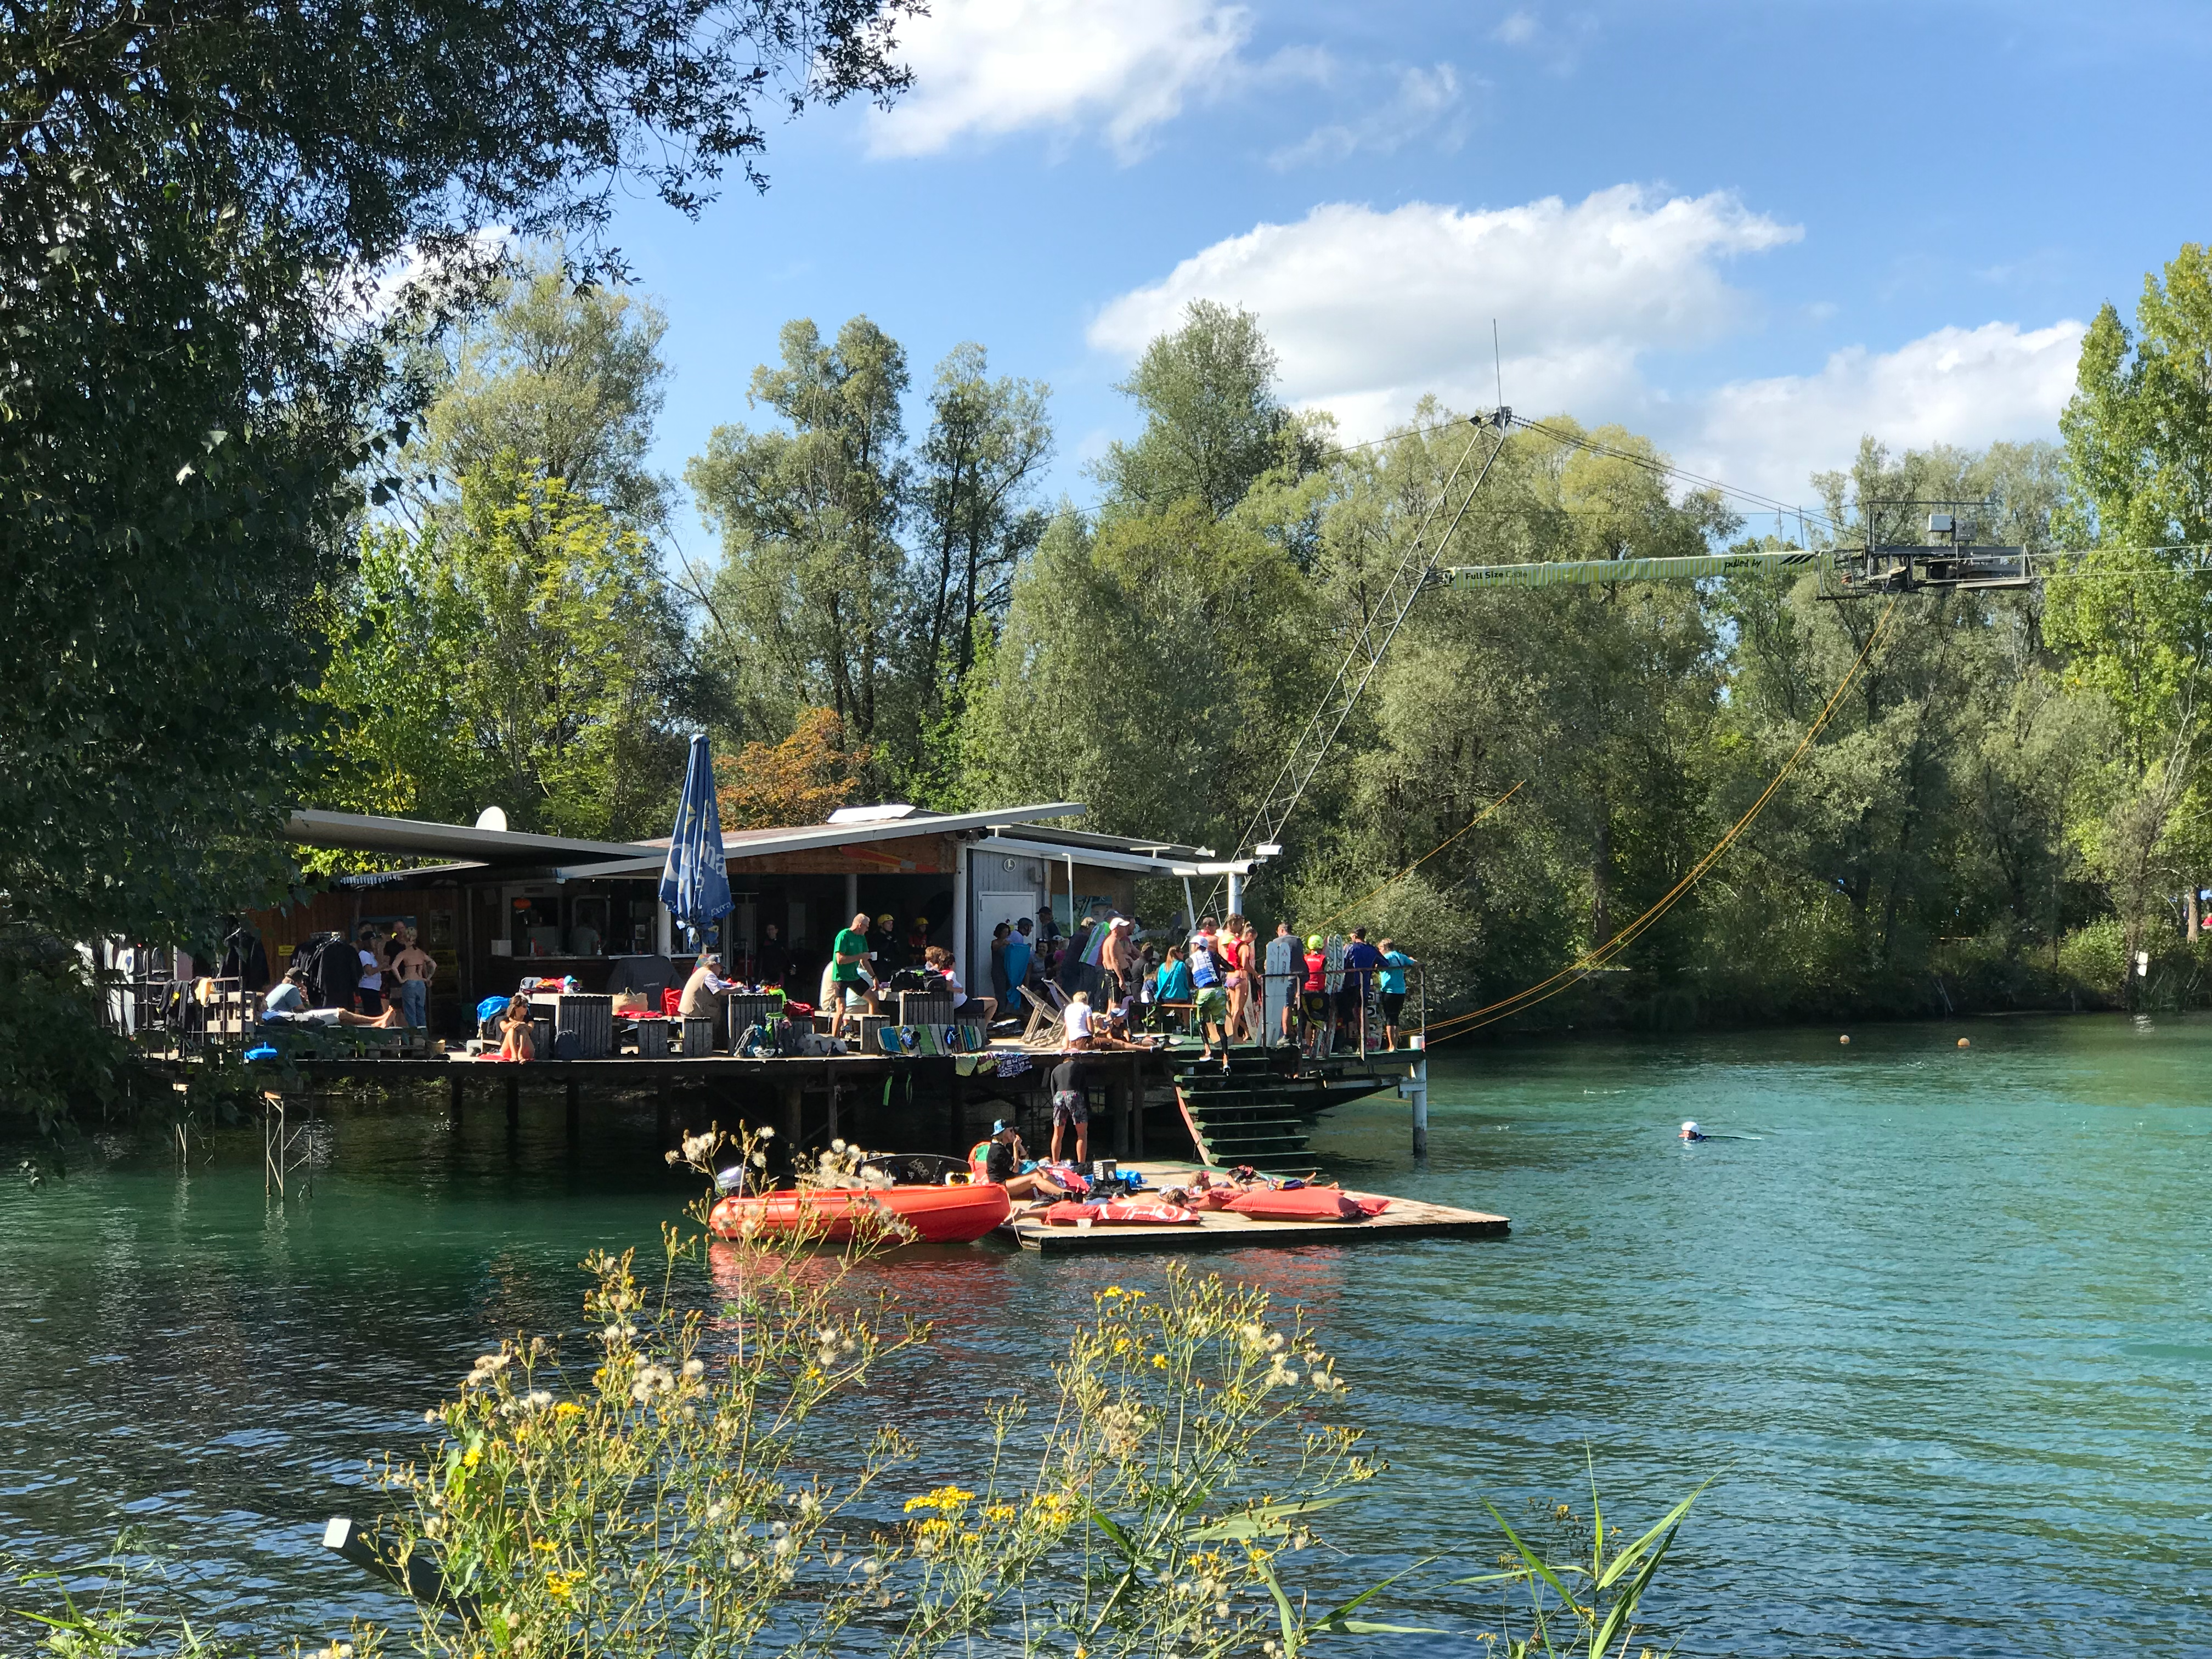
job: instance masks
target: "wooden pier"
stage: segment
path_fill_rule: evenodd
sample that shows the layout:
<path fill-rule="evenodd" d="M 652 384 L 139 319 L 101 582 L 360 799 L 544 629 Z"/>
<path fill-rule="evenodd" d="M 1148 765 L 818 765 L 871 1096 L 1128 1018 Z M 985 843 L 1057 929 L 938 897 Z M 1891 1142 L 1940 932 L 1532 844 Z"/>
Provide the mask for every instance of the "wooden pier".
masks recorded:
<path fill-rule="evenodd" d="M 1018 1216 L 1000 1227 L 1000 1234 L 1046 1256 L 1343 1246 L 1430 1238 L 1486 1238 L 1504 1237 L 1510 1230 L 1507 1217 L 1346 1188 L 1353 1197 L 1389 1197 L 1389 1207 L 1380 1214 L 1356 1222 L 1263 1220 L 1225 1212 L 1204 1212 L 1196 1226 L 1092 1223 L 1089 1227 L 1048 1224 L 1034 1215 Z M 1182 1184 L 1197 1172 L 1197 1165 L 1173 1163 L 1135 1163 L 1150 1188 L 1159 1189 Z"/>

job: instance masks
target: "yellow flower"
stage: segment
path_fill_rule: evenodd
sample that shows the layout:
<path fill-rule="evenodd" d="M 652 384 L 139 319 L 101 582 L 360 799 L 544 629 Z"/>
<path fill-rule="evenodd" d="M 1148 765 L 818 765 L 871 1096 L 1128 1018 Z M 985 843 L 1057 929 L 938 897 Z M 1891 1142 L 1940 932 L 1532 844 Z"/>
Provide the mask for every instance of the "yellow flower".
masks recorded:
<path fill-rule="evenodd" d="M 532 1541 L 531 1547 L 535 1551 L 549 1553 L 557 1553 L 557 1547 L 550 1541 L 540 1540 Z"/>
<path fill-rule="evenodd" d="M 544 1578 L 547 1592 L 556 1599 L 567 1599 L 584 1576 L 580 1571 L 562 1572 L 548 1572 Z"/>
<path fill-rule="evenodd" d="M 555 1416 L 559 1417 L 569 1417 L 581 1414 L 583 1408 L 577 1401 L 567 1401 L 562 1402 L 555 1407 Z"/>
<path fill-rule="evenodd" d="M 975 1493 L 948 1484 L 908 1500 L 904 1507 L 905 1512 L 911 1513 L 918 1510 L 935 1510 L 955 1513 L 973 1499 Z"/>
<path fill-rule="evenodd" d="M 984 1512 L 986 1518 L 993 1522 L 1003 1523 L 1013 1520 L 1017 1512 L 1011 1504 L 997 1504 L 988 1507 Z"/>
<path fill-rule="evenodd" d="M 1119 1285 L 1107 1286 L 1101 1293 L 1102 1299 L 1109 1299 L 1120 1297 L 1126 1294 Z"/>
<path fill-rule="evenodd" d="M 471 1445 L 465 1453 L 461 1461 L 464 1467 L 469 1468 L 476 1468 L 482 1460 L 482 1446 Z"/>
<path fill-rule="evenodd" d="M 1153 1368 L 1164 1370 L 1168 1368 L 1168 1359 L 1164 1354 L 1155 1354 L 1152 1358 Z"/>
<path fill-rule="evenodd" d="M 1130 1348 L 1130 1340 L 1125 1336 L 1116 1338 L 1113 1346 L 1113 1352 L 1117 1354 L 1126 1352 Z"/>

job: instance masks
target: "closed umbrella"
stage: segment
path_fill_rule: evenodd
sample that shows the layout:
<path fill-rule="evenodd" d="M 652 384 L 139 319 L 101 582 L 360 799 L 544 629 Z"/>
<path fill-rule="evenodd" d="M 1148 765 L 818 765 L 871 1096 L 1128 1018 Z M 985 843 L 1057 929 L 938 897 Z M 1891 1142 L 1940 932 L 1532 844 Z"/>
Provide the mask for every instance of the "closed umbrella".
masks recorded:
<path fill-rule="evenodd" d="M 694 735 L 668 854 L 659 887 L 660 902 L 703 943 L 703 936 L 714 922 L 733 909 L 707 736 L 702 733 Z"/>

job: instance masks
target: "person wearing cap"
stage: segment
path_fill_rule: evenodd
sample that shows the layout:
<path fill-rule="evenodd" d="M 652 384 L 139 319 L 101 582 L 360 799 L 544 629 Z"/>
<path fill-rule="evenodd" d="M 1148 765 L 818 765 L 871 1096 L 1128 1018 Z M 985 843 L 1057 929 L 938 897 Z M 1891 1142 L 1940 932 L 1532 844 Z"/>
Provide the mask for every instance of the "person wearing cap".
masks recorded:
<path fill-rule="evenodd" d="M 1109 1000 L 1118 1000 L 1129 994 L 1133 987 L 1137 955 L 1131 918 L 1117 915 L 1110 921 L 1107 938 L 1101 949 L 1101 965 L 1108 978 L 1107 994 Z"/>
<path fill-rule="evenodd" d="M 1004 1187 L 1012 1199 L 1056 1199 L 1066 1196 L 1067 1190 L 1039 1169 L 1024 1167 L 1030 1163 L 1018 1131 L 1009 1121 L 997 1120 L 985 1153 L 985 1179 Z"/>
<path fill-rule="evenodd" d="M 711 1018 L 720 1020 L 726 1006 L 726 997 L 737 985 L 720 977 L 720 959 L 715 952 L 702 951 L 684 988 L 678 1009 L 683 1018 Z"/>
<path fill-rule="evenodd" d="M 1695 1121 L 1685 1121 L 1681 1125 L 1678 1138 L 1686 1142 L 1697 1142 L 1705 1140 L 1709 1138 L 1702 1132 Z"/>

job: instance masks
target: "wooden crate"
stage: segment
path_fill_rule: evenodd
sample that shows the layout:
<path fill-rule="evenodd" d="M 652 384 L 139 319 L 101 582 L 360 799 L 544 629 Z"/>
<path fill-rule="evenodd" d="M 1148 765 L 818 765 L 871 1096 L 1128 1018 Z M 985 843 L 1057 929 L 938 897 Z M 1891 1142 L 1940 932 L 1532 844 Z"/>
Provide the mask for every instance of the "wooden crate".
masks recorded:
<path fill-rule="evenodd" d="M 609 995 L 565 994 L 556 998 L 556 1031 L 572 1035 L 575 1043 L 575 1058 L 587 1060 L 610 1058 L 614 1051 L 612 998 Z"/>
<path fill-rule="evenodd" d="M 726 1040 L 729 1049 L 733 1053 L 745 1031 L 755 1024 L 771 1027 L 782 1015 L 784 998 L 779 994 L 733 993 L 726 998 Z"/>
<path fill-rule="evenodd" d="M 953 1000 L 949 992 L 899 993 L 898 997 L 898 1022 L 902 1026 L 921 1025 L 946 1025 L 952 1022 L 954 1011 Z"/>
<path fill-rule="evenodd" d="M 683 1018 L 683 1055 L 688 1059 L 714 1054 L 715 1051 L 716 1021 L 711 1015 Z"/>
<path fill-rule="evenodd" d="M 670 1043 L 669 1022 L 663 1018 L 644 1018 L 635 1021 L 638 1055 L 641 1058 L 657 1058 L 668 1056 Z"/>

